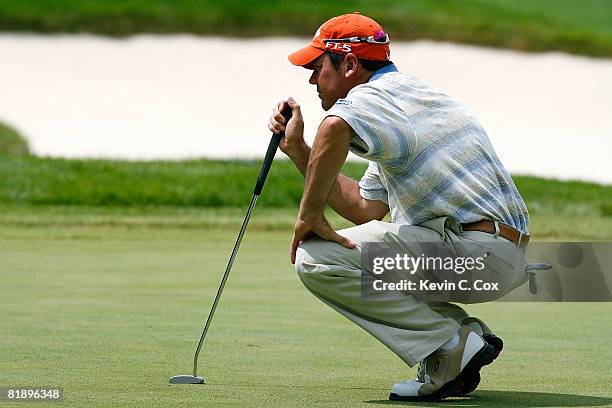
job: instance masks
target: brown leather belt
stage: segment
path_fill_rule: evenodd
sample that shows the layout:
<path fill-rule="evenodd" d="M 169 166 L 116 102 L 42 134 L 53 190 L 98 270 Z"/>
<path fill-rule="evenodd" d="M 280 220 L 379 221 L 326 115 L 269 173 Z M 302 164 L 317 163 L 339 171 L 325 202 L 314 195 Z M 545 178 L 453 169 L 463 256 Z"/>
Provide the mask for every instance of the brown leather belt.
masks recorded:
<path fill-rule="evenodd" d="M 527 246 L 530 236 L 523 234 L 516 229 L 501 222 L 497 222 L 499 229 L 498 235 L 511 241 L 521 247 Z M 461 224 L 463 231 L 477 231 L 495 234 L 496 232 L 495 222 L 488 220 L 482 220 L 476 222 Z"/>

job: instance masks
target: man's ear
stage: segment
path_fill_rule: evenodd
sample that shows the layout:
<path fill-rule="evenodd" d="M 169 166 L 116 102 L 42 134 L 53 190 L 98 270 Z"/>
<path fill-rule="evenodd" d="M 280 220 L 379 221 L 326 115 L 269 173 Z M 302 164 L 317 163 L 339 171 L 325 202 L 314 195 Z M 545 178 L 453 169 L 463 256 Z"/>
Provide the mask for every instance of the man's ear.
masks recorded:
<path fill-rule="evenodd" d="M 355 74 L 359 64 L 357 57 L 354 54 L 350 53 L 344 57 L 344 59 L 346 66 L 345 77 L 349 77 Z"/>

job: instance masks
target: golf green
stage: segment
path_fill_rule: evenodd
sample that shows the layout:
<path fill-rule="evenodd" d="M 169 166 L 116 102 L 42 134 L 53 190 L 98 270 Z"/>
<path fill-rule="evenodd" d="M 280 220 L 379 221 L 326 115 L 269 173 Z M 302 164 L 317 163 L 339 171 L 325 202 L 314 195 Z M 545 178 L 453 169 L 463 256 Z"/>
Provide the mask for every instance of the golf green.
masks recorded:
<path fill-rule="evenodd" d="M 87 225 L 62 227 L 5 225 L 0 231 L 0 309 L 2 313 L 2 333 L 0 344 L 0 386 L 63 387 L 65 399 L 61 406 L 89 407 L 282 406 L 305 406 L 370 407 L 386 405 L 391 384 L 416 373 L 370 336 L 315 299 L 304 289 L 288 260 L 289 230 L 248 230 L 200 358 L 200 374 L 207 378 L 207 385 L 169 385 L 170 376 L 191 373 L 193 353 L 237 233 L 237 228 L 194 228 Z M 483 369 L 481 387 L 470 397 L 446 401 L 442 406 L 567 407 L 612 405 L 611 304 L 493 303 L 466 307 L 471 313 L 486 320 L 507 345 L 497 362 Z"/>

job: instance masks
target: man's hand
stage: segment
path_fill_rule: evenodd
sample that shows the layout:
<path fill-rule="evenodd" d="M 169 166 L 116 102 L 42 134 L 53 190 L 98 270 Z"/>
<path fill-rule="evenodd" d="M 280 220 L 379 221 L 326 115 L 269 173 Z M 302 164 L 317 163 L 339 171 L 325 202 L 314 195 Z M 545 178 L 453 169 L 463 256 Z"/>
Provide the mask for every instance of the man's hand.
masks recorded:
<path fill-rule="evenodd" d="M 308 149 L 303 137 L 304 123 L 299 104 L 290 96 L 287 101 L 280 101 L 274 109 L 269 121 L 268 127 L 271 132 L 276 133 L 285 132 L 284 136 L 281 140 L 279 146 L 281 150 L 291 158 L 296 155 L 301 154 Z M 281 113 L 285 107 L 287 103 L 292 110 L 292 117 L 287 124 L 285 119 Z"/>
<path fill-rule="evenodd" d="M 347 248 L 352 249 L 356 247 L 356 243 L 336 233 L 325 218 L 324 215 L 316 219 L 307 221 L 302 218 L 298 218 L 294 228 L 294 233 L 290 248 L 290 253 L 291 263 L 295 265 L 296 252 L 299 245 L 302 241 L 316 235 L 323 239 L 336 242 L 341 245 Z"/>

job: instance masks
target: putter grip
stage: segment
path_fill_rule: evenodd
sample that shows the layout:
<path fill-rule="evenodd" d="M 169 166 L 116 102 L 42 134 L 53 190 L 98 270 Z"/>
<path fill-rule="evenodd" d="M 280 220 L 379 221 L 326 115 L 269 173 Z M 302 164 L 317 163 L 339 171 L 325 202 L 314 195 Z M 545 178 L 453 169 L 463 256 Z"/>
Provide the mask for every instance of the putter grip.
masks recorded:
<path fill-rule="evenodd" d="M 264 185 L 275 155 L 281 139 L 284 135 L 284 132 L 277 134 L 272 134 L 272 136 L 259 174 L 256 185 L 254 190 L 254 194 L 258 196 L 261 194 Z M 284 108 L 282 114 L 286 120 L 287 124 L 292 115 L 291 109 L 286 103 Z"/>

